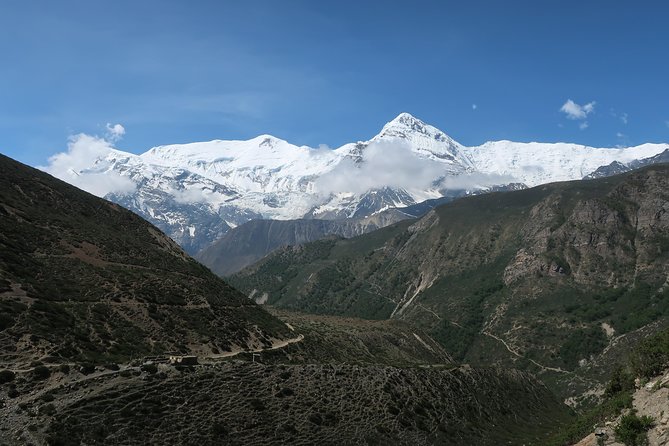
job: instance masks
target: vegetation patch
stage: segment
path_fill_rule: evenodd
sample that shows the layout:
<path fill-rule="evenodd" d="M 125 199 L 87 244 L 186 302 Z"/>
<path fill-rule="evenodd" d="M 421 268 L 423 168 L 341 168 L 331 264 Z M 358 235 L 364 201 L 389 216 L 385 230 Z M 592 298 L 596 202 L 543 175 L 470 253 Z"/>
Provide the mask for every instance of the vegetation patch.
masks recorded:
<path fill-rule="evenodd" d="M 627 446 L 643 446 L 648 444 L 646 433 L 653 425 L 655 420 L 648 416 L 637 416 L 635 412 L 630 412 L 632 413 L 623 416 L 618 424 L 615 428 L 615 436 L 617 440 L 623 443 Z"/>

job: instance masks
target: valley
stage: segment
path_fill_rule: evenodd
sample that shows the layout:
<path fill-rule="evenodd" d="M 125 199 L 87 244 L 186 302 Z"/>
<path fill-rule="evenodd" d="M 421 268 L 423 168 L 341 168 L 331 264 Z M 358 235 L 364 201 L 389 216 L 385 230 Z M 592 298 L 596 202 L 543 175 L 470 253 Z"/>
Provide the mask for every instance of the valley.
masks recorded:
<path fill-rule="evenodd" d="M 0 338 L 0 441 L 9 444 L 161 444 L 172 441 L 183 444 L 313 444 L 502 444 L 571 445 L 598 427 L 610 440 L 633 406 L 658 416 L 657 396 L 648 396 L 615 373 L 637 373 L 651 380 L 669 364 L 669 348 L 651 369 L 639 369 L 637 355 L 649 355 L 644 345 L 659 336 L 656 348 L 665 349 L 664 336 L 668 329 L 669 166 L 651 163 L 621 175 L 529 187 L 501 187 L 386 211 L 356 220 L 253 221 L 242 225 L 213 251 L 209 260 L 238 271 L 224 281 L 196 261 L 157 228 L 128 211 L 3 156 L 0 203 L 0 304 L 2 308 Z M 192 358 L 190 365 L 169 364 L 174 356 Z M 649 439 L 664 438 L 664 430 L 649 427 Z"/>

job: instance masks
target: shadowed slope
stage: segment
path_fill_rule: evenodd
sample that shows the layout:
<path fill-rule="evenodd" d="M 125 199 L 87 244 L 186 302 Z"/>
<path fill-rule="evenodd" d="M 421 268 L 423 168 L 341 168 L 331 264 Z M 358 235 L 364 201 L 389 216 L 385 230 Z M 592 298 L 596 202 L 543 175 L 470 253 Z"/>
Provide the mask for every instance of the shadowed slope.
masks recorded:
<path fill-rule="evenodd" d="M 271 337 L 290 337 L 286 327 L 188 256 L 169 238 L 135 214 L 4 156 L 0 156 L 0 356 L 0 362 L 15 364 L 48 356 L 72 359 L 127 358 L 133 356 L 170 351 L 209 352 L 253 344 L 267 345 Z"/>

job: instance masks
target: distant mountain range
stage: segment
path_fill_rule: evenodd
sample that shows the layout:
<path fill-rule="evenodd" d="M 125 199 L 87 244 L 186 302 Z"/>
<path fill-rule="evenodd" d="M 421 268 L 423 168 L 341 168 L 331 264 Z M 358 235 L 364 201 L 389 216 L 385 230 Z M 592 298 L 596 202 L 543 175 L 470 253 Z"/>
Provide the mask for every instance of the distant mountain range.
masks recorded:
<path fill-rule="evenodd" d="M 348 238 L 363 234 L 411 217 L 395 210 L 388 210 L 373 216 L 358 219 L 332 220 L 307 219 L 291 220 L 253 220 L 230 230 L 221 238 L 197 254 L 197 259 L 208 267 L 219 276 L 226 276 L 236 272 L 256 262 L 266 255 L 281 247 L 306 243 L 328 237 L 337 237 Z"/>
<path fill-rule="evenodd" d="M 669 148 L 668 144 L 644 144 L 636 147 L 604 149 L 564 143 L 520 143 L 508 141 L 488 142 L 478 147 L 465 147 L 441 131 L 406 113 L 402 113 L 384 126 L 380 133 L 367 141 L 346 144 L 334 150 L 294 145 L 270 135 L 262 135 L 247 141 L 215 141 L 154 147 L 140 156 L 112 149 L 87 166 L 59 174 L 66 181 L 87 175 L 112 184 L 121 177 L 132 185 L 108 193 L 105 197 L 139 214 L 167 233 L 189 253 L 196 253 L 218 239 L 230 229 L 253 219 L 330 219 L 365 218 L 390 208 L 405 207 L 463 190 L 469 193 L 515 183 L 530 187 L 549 182 L 578 179 L 614 162 L 625 164 L 657 155 Z"/>
<path fill-rule="evenodd" d="M 592 179 L 606 177 L 631 171 L 648 165 L 664 163 L 669 163 L 669 148 L 654 156 L 625 163 L 615 161 L 606 166 L 602 166 L 590 174 L 584 177 L 584 179 Z"/>
<path fill-rule="evenodd" d="M 448 191 L 448 195 L 424 201 L 410 206 L 386 209 L 370 216 L 331 220 L 315 219 L 275 220 L 253 220 L 231 229 L 219 239 L 196 254 L 196 258 L 218 275 L 225 276 L 235 273 L 252 264 L 279 248 L 306 243 L 329 237 L 352 238 L 385 227 L 403 220 L 420 217 L 437 206 L 468 195 L 497 191 L 498 192 L 524 189 L 525 185 L 513 183 L 505 186 L 497 186 L 484 190 L 472 192 L 465 190 Z"/>

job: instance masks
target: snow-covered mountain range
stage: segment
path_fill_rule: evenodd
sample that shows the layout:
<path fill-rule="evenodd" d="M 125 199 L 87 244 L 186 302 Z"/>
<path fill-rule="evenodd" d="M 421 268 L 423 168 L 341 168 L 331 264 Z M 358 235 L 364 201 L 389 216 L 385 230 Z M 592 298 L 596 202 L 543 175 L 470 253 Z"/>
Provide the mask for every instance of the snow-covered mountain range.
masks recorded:
<path fill-rule="evenodd" d="M 140 156 L 110 148 L 95 159 L 90 166 L 69 169 L 61 178 L 67 181 L 88 175 L 102 181 L 118 182 L 119 177 L 126 182 L 123 188 L 107 193 L 105 197 L 134 211 L 158 226 L 191 253 L 197 252 L 221 236 L 230 228 L 255 218 L 278 219 L 314 218 L 336 219 L 367 216 L 389 208 L 407 206 L 457 190 L 477 191 L 511 183 L 521 183 L 529 187 L 549 182 L 579 179 L 612 162 L 626 163 L 654 156 L 669 148 L 668 144 L 648 144 L 626 148 L 596 148 L 564 143 L 519 143 L 508 141 L 488 142 L 478 147 L 465 147 L 438 129 L 423 122 L 407 113 L 403 113 L 383 127 L 380 133 L 367 141 L 346 144 L 336 149 L 296 146 L 270 135 L 262 135 L 247 141 L 215 141 L 154 147 Z"/>

